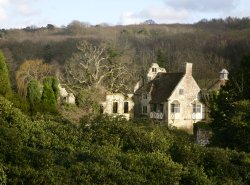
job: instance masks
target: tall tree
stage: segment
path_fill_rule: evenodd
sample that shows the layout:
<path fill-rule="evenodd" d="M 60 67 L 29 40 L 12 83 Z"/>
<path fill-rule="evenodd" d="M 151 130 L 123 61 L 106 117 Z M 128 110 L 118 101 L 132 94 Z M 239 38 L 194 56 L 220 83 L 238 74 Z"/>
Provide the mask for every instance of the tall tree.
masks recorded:
<path fill-rule="evenodd" d="M 35 80 L 41 83 L 42 83 L 43 79 L 51 75 L 52 71 L 52 67 L 48 64 L 44 63 L 42 60 L 36 59 L 38 60 L 27 60 L 21 65 L 16 73 L 16 78 L 17 86 L 19 94 L 26 98 L 27 94 L 27 87 L 28 83 L 32 80 Z"/>
<path fill-rule="evenodd" d="M 11 85 L 9 75 L 8 68 L 6 62 L 6 60 L 1 50 L 0 51 L 0 94 L 4 96 L 8 94 L 9 93 L 11 93 Z"/>
<path fill-rule="evenodd" d="M 42 98 L 41 96 L 41 101 L 43 112 L 47 112 L 56 113 L 57 109 L 57 96 L 59 91 L 58 89 L 58 85 L 57 80 L 51 77 L 44 79 L 43 87 Z M 57 85 L 57 86 L 55 85 L 56 83 Z"/>
<path fill-rule="evenodd" d="M 250 103 L 250 88 L 248 87 L 250 76 L 250 56 L 242 58 L 242 65 L 240 70 L 236 73 L 229 76 L 229 80 L 226 85 L 220 91 L 217 97 L 215 97 L 211 105 L 211 113 L 212 121 L 211 125 L 213 132 L 212 141 L 212 145 L 223 147 L 228 147 L 232 149 L 236 149 L 242 151 L 250 152 Z"/>
<path fill-rule="evenodd" d="M 34 113 L 38 111 L 40 107 L 41 100 L 42 94 L 42 87 L 43 86 L 39 85 L 39 82 L 35 80 L 31 80 L 28 85 L 28 95 L 27 93 L 28 100 L 30 104 L 31 113 Z"/>
<path fill-rule="evenodd" d="M 79 52 L 74 53 L 70 59 L 66 62 L 65 69 L 66 74 L 64 80 L 67 86 L 73 91 L 79 92 L 82 88 L 90 88 L 88 89 L 97 88 L 104 88 L 108 89 L 104 82 L 108 79 L 109 83 L 113 88 L 117 82 L 117 77 L 122 75 L 126 71 L 124 65 L 115 63 L 108 60 L 109 56 L 106 52 L 106 48 L 101 46 L 95 46 L 87 42 L 80 42 L 77 47 Z"/>

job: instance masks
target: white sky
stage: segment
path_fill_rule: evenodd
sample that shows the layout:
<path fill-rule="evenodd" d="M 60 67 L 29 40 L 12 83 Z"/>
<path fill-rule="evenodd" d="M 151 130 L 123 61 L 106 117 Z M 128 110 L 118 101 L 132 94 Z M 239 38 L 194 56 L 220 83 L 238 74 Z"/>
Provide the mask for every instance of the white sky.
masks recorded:
<path fill-rule="evenodd" d="M 93 25 L 103 23 L 107 23 L 112 25 L 121 24 L 134 24 L 142 22 L 148 19 L 152 19 L 158 23 L 191 23 L 196 22 L 204 18 L 210 19 L 213 18 L 224 18 L 228 16 L 237 17 L 250 17 L 250 0 L 98 0 L 19 0 L 0 0 L 0 29 L 5 28 L 22 28 L 33 25 L 40 26 L 45 26 L 48 24 L 52 24 L 58 26 L 67 25 L 74 20 L 77 20 L 83 22 L 87 22 Z"/>

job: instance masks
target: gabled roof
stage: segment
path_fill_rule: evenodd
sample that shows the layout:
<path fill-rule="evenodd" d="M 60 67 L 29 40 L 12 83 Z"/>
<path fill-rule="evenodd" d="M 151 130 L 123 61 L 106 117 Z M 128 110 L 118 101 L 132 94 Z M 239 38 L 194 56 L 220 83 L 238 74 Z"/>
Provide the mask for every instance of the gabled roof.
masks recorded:
<path fill-rule="evenodd" d="M 136 94 L 141 94 L 146 92 L 149 93 L 151 89 L 151 99 L 150 103 L 161 103 L 166 101 L 171 95 L 173 91 L 184 75 L 184 73 L 158 73 L 154 80 L 151 81 L 146 84 L 140 88 L 136 91 Z"/>

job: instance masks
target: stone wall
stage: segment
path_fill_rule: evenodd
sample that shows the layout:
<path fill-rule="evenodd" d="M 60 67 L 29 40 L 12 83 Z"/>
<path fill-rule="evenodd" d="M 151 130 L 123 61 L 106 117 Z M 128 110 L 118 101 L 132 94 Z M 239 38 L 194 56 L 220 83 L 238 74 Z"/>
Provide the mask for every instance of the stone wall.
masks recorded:
<path fill-rule="evenodd" d="M 114 116 L 122 116 L 126 118 L 127 120 L 133 118 L 134 114 L 134 103 L 132 99 L 133 95 L 129 94 L 126 96 L 120 93 L 115 93 L 113 94 L 111 93 L 106 95 L 106 101 L 102 103 L 103 108 L 103 112 L 104 114 L 108 114 Z M 113 103 L 116 102 L 117 102 L 118 107 L 117 108 L 117 113 L 114 113 L 113 110 Z M 128 113 L 124 113 L 124 102 L 128 102 Z"/>
<path fill-rule="evenodd" d="M 193 104 L 196 103 L 202 105 L 202 104 L 199 100 L 199 95 L 200 89 L 199 87 L 190 73 L 189 71 L 188 74 L 184 76 L 180 82 L 176 87 L 174 91 L 168 100 L 168 106 L 165 107 L 169 108 L 165 110 L 168 115 L 167 118 L 169 120 L 166 120 L 169 124 L 178 128 L 180 128 L 192 130 L 193 126 L 194 123 L 198 121 L 202 120 L 202 110 L 203 106 L 201 106 L 201 112 L 199 113 L 193 113 Z M 171 113 L 171 103 L 174 101 L 178 101 L 180 104 L 180 112 L 178 113 Z M 183 93 L 184 94 L 180 94 L 180 89 L 182 89 Z"/>

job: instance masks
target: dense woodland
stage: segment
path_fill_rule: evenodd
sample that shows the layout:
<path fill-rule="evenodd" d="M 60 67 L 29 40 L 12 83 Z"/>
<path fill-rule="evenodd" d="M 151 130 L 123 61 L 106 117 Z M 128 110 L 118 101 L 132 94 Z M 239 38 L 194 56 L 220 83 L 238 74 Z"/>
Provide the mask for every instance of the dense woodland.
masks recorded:
<path fill-rule="evenodd" d="M 241 19 L 229 17 L 225 19 L 202 20 L 196 24 L 188 25 L 177 24 L 173 25 L 146 25 L 116 26 L 100 25 L 92 26 L 75 20 L 67 26 L 62 28 L 58 28 L 50 24 L 43 28 L 29 27 L 24 29 L 0 30 L 0 184 L 186 184 L 250 184 L 250 90 L 248 86 L 250 78 L 250 18 Z M 206 147 L 202 147 L 194 143 L 194 136 L 183 131 L 168 127 L 164 124 L 143 118 L 127 121 L 121 117 L 113 118 L 100 114 L 98 101 L 101 101 L 105 92 L 130 92 L 137 80 L 143 76 L 152 62 L 156 62 L 170 72 L 182 70 L 184 62 L 192 62 L 194 67 L 193 72 L 201 88 L 206 88 L 218 78 L 218 72 L 223 68 L 227 68 L 230 74 L 228 83 L 218 92 L 210 95 L 206 105 L 210 108 L 210 121 L 202 125 L 213 132 L 210 144 Z M 60 102 L 58 86 L 59 82 L 76 95 L 76 106 Z"/>

